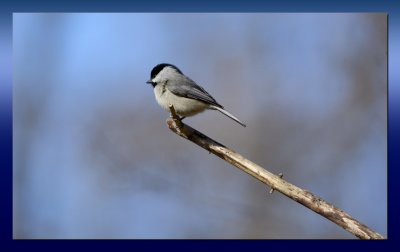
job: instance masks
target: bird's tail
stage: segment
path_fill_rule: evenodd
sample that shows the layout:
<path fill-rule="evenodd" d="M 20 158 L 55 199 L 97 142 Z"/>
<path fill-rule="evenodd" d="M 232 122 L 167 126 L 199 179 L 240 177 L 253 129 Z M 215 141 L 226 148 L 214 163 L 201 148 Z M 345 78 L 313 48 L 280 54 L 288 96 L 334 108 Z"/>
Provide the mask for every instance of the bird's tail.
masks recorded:
<path fill-rule="evenodd" d="M 246 127 L 246 125 L 237 118 L 222 108 L 212 105 L 211 104 L 210 108 L 213 109 L 217 110 L 224 114 L 225 115 L 238 123 L 244 127 Z"/>

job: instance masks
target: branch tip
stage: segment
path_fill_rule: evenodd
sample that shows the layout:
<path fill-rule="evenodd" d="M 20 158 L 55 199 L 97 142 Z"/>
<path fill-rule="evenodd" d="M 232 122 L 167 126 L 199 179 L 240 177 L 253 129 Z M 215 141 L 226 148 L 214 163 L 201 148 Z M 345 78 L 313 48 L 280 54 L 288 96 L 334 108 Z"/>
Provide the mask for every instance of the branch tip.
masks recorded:
<path fill-rule="evenodd" d="M 183 124 L 180 117 L 177 114 L 172 104 L 169 105 L 170 114 L 170 118 L 167 119 L 167 123 L 170 129 L 175 129 L 176 132 L 181 132 L 180 130 L 183 126 Z"/>

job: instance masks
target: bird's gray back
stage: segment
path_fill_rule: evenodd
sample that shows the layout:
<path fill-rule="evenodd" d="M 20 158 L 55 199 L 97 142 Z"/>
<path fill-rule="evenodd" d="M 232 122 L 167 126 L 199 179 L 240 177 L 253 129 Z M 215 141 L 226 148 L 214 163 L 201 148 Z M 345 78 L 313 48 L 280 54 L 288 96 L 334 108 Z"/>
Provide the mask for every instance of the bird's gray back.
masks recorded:
<path fill-rule="evenodd" d="M 184 75 L 181 75 L 178 77 L 178 79 L 176 75 L 174 80 L 169 79 L 167 83 L 167 87 L 170 91 L 176 95 L 183 97 L 195 99 L 203 102 L 223 108 L 223 106 L 218 103 L 211 95 L 200 86 L 196 84 L 193 80 Z"/>

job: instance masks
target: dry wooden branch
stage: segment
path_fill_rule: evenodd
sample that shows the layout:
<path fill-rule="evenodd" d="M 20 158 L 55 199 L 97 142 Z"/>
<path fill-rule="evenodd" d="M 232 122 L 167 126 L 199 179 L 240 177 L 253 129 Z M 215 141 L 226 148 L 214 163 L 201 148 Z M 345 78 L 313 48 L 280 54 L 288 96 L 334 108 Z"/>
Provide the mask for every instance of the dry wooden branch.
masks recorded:
<path fill-rule="evenodd" d="M 171 114 L 171 118 L 167 118 L 167 124 L 170 129 L 178 135 L 191 141 L 196 144 L 221 158 L 254 177 L 272 188 L 271 193 L 275 190 L 294 200 L 335 223 L 356 236 L 362 239 L 384 239 L 384 237 L 358 221 L 345 212 L 327 202 L 310 192 L 300 188 L 282 179 L 281 176 L 277 176 L 258 165 L 245 158 L 239 154 L 217 142 L 187 125 L 181 122 L 180 118 L 176 114 L 173 106 L 170 106 Z"/>

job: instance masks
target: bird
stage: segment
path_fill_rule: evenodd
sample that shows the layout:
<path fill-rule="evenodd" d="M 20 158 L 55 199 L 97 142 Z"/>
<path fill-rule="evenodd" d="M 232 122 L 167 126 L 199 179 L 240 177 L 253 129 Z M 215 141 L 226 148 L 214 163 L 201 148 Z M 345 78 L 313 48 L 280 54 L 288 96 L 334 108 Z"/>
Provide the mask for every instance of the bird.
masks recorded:
<path fill-rule="evenodd" d="M 166 110 L 169 110 L 169 106 L 172 105 L 179 116 L 181 116 L 181 120 L 186 117 L 193 116 L 207 109 L 212 110 L 217 110 L 238 123 L 244 127 L 247 125 L 224 109 L 224 107 L 215 100 L 206 90 L 184 74 L 179 68 L 172 64 L 166 63 L 161 63 L 152 68 L 150 75 L 150 79 L 145 83 L 152 85 L 156 100 L 160 106 Z"/>

